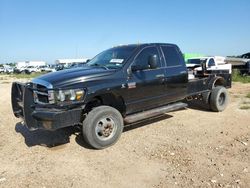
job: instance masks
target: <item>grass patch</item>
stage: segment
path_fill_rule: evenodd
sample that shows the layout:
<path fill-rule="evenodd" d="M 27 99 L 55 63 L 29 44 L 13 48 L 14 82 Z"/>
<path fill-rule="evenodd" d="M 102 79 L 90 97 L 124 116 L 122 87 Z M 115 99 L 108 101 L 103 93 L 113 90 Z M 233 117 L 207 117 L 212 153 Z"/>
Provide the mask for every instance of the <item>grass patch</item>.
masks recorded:
<path fill-rule="evenodd" d="M 242 96 L 237 95 L 233 95 L 234 98 L 240 98 Z"/>
<path fill-rule="evenodd" d="M 250 101 L 245 101 L 243 102 L 241 103 L 243 104 L 250 104 Z"/>
<path fill-rule="evenodd" d="M 11 78 L 22 79 L 31 79 L 42 75 L 46 73 L 33 73 L 31 74 L 11 74 L 7 75 Z"/>
<path fill-rule="evenodd" d="M 246 110 L 250 109 L 250 106 L 246 105 L 242 106 L 241 105 L 240 109 L 245 110 Z"/>
<path fill-rule="evenodd" d="M 248 98 L 250 98 L 250 93 L 249 93 L 245 96 Z"/>
<path fill-rule="evenodd" d="M 246 83 L 250 83 L 250 76 L 245 76 L 241 75 L 239 71 L 237 70 L 233 70 L 232 75 L 232 81 L 237 82 Z"/>
<path fill-rule="evenodd" d="M 7 84 L 11 82 L 5 81 L 4 81 L 0 83 L 1 84 Z"/>

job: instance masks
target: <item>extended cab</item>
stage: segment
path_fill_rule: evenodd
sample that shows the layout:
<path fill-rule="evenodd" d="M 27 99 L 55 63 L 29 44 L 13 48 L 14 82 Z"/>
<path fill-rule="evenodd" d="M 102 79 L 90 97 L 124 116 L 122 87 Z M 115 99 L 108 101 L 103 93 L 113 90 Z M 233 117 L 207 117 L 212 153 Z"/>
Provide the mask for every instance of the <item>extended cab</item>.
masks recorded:
<path fill-rule="evenodd" d="M 209 104 L 212 111 L 224 111 L 228 102 L 228 91 L 225 89 L 231 87 L 231 74 L 226 70 L 207 71 L 203 70 L 198 74 L 192 80 L 188 81 L 188 72 L 180 50 L 175 44 L 155 43 L 144 44 L 120 46 L 109 49 L 99 54 L 91 60 L 83 68 L 69 69 L 43 75 L 34 79 L 28 83 L 22 83 L 14 82 L 12 86 L 12 105 L 15 116 L 23 118 L 26 126 L 31 130 L 42 129 L 53 130 L 69 126 L 80 125 L 82 128 L 83 137 L 87 143 L 93 147 L 98 149 L 107 147 L 115 143 L 121 135 L 124 125 L 132 123 L 168 112 L 174 110 L 184 108 L 188 105 L 182 101 L 185 99 L 200 99 Z"/>

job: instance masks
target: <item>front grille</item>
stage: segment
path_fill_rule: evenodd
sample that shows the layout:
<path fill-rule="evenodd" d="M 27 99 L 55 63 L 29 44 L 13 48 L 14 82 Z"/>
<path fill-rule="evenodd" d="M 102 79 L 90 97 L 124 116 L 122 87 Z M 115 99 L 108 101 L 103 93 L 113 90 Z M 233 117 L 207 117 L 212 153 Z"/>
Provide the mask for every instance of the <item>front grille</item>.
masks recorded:
<path fill-rule="evenodd" d="M 48 96 L 48 92 L 45 92 L 35 91 L 37 95 L 38 102 L 43 103 L 49 103 Z"/>
<path fill-rule="evenodd" d="M 46 86 L 45 86 L 38 84 L 34 84 L 38 91 L 47 91 L 47 90 Z"/>
<path fill-rule="evenodd" d="M 54 99 L 53 85 L 46 81 L 38 78 L 34 78 L 36 79 L 33 79 L 31 84 L 32 86 L 34 101 L 35 103 L 40 104 L 53 104 L 55 102 Z"/>
<path fill-rule="evenodd" d="M 49 103 L 48 94 L 48 90 L 45 86 L 38 84 L 33 84 L 34 101 L 35 103 L 42 104 L 47 104 Z"/>

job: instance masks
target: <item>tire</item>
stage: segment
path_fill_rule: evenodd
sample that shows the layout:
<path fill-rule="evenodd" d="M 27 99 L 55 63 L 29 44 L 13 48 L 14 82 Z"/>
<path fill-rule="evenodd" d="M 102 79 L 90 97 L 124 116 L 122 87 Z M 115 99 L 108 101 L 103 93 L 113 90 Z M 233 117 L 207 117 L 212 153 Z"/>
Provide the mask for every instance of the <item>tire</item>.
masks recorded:
<path fill-rule="evenodd" d="M 211 92 L 210 101 L 210 107 L 212 111 L 216 112 L 220 112 L 224 110 L 228 104 L 229 100 L 229 96 L 228 92 L 226 88 L 221 86 L 216 86 L 218 87 L 213 88 Z"/>
<path fill-rule="evenodd" d="M 108 106 L 99 106 L 94 108 L 88 113 L 83 122 L 82 129 L 83 137 L 86 142 L 92 147 L 96 149 L 102 149 L 110 146 L 116 143 L 120 137 L 124 127 L 123 118 L 119 111 L 112 107 Z"/>
<path fill-rule="evenodd" d="M 206 92 L 202 93 L 202 101 L 206 104 L 210 103 L 209 102 L 209 100 L 211 93 L 212 92 L 207 91 L 209 92 Z"/>

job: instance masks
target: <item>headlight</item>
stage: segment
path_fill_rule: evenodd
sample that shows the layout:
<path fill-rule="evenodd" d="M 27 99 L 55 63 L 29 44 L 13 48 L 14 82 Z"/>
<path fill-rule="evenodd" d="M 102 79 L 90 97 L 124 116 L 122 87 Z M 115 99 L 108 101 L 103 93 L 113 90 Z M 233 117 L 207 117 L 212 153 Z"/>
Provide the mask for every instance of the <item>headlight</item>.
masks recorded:
<path fill-rule="evenodd" d="M 56 103 L 60 103 L 65 102 L 65 103 L 70 102 L 78 102 L 83 101 L 85 93 L 85 90 L 83 89 L 70 89 L 68 90 L 58 90 L 54 91 L 54 100 L 52 100 Z"/>

